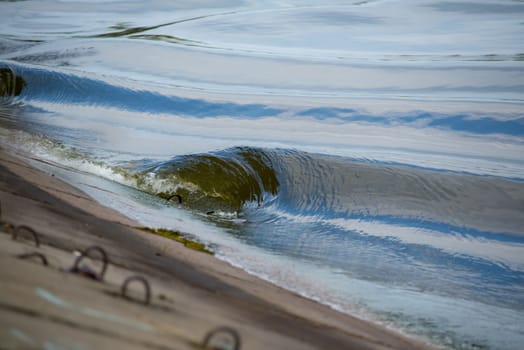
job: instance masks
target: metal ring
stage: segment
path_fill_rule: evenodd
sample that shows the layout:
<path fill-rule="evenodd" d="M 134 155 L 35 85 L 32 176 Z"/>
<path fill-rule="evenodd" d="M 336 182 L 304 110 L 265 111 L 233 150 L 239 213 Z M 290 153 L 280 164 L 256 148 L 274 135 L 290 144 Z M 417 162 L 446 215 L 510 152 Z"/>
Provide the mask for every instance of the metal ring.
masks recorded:
<path fill-rule="evenodd" d="M 35 242 L 36 247 L 39 247 L 40 244 L 38 236 L 35 231 L 31 228 L 27 226 L 23 225 L 16 227 L 12 232 L 12 239 L 15 240 L 16 240 L 18 235 L 19 235 L 20 231 L 24 230 L 29 232 L 32 235 Z"/>
<path fill-rule="evenodd" d="M 48 266 L 48 261 L 46 257 L 41 253 L 35 252 L 31 253 L 22 254 L 17 256 L 20 259 L 29 259 L 27 258 L 37 257 L 41 259 L 42 263 L 44 266 Z"/>
<path fill-rule="evenodd" d="M 142 302 L 146 305 L 149 305 L 150 303 L 151 294 L 151 290 L 150 286 L 148 282 L 144 277 L 136 275 L 137 276 L 131 276 L 125 279 L 125 280 L 122 285 L 121 289 L 121 293 L 122 297 L 129 299 L 133 299 L 126 295 L 127 291 L 127 288 L 130 282 L 134 281 L 138 281 L 142 283 L 144 287 L 145 293 L 145 298 Z"/>
<path fill-rule="evenodd" d="M 230 327 L 224 327 L 219 327 L 212 330 L 207 333 L 204 339 L 202 347 L 207 348 L 209 345 L 209 343 L 214 336 L 220 333 L 226 333 L 230 335 L 233 339 L 234 341 L 234 350 L 240 350 L 241 344 L 241 339 L 239 333 L 234 329 Z"/>
<path fill-rule="evenodd" d="M 76 273 L 80 272 L 79 265 L 80 261 L 85 257 L 88 256 L 88 252 L 95 250 L 99 252 L 102 258 L 103 264 L 100 274 L 95 277 L 98 280 L 102 281 L 108 266 L 109 260 L 107 255 L 104 249 L 98 246 L 90 246 L 92 247 L 88 247 L 85 251 L 81 252 L 81 255 L 77 257 L 71 271 Z"/>

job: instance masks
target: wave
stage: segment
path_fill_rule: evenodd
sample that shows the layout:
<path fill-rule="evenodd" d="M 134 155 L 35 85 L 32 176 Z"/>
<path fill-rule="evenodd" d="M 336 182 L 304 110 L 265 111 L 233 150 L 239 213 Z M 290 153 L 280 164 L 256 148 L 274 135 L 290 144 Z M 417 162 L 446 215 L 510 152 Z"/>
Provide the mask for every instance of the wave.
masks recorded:
<path fill-rule="evenodd" d="M 280 205 L 293 214 L 318 215 L 329 218 L 377 219 L 386 222 L 397 222 L 414 226 L 431 226 L 440 230 L 449 231 L 455 229 L 465 230 L 469 228 L 491 232 L 509 232 L 521 235 L 524 219 L 520 214 L 524 209 L 524 186 L 522 182 L 508 179 L 459 173 L 435 171 L 379 162 L 366 162 L 337 157 L 318 155 L 295 151 L 281 151 L 273 161 L 277 169 L 282 189 L 279 194 Z"/>
<path fill-rule="evenodd" d="M 13 89 L 12 79 L 9 74 L 13 75 L 17 78 L 16 90 L 16 96 L 20 95 L 20 101 L 41 101 L 55 103 L 105 107 L 137 112 L 180 114 L 200 118 L 222 116 L 236 117 L 245 116 L 256 118 L 272 116 L 284 111 L 261 104 L 246 104 L 211 102 L 204 100 L 167 95 L 151 90 L 139 90 L 131 88 L 123 84 L 119 84 L 85 76 L 12 63 L 4 64 L 0 62 L 1 72 L 12 72 L 0 75 L 1 85 Z"/>
<path fill-rule="evenodd" d="M 524 182 L 505 178 L 433 170 L 386 163 L 359 160 L 309 153 L 296 150 L 247 147 L 235 147 L 214 152 L 180 155 L 166 160 L 150 159 L 115 161 L 67 145 L 45 136 L 11 128 L 2 116 L 2 125 L 8 129 L 0 129 L 0 142 L 74 169 L 95 174 L 175 202 L 181 202 L 184 207 L 206 213 L 210 212 L 239 213 L 246 209 L 274 207 L 291 215 L 312 216 L 328 220 L 342 219 L 372 221 L 449 233 L 458 232 L 482 238 L 500 234 L 504 241 L 507 233 L 522 236 L 524 224 Z"/>
<path fill-rule="evenodd" d="M 214 152 L 178 156 L 166 161 L 148 161 L 128 163 L 122 166 L 131 172 L 138 188 L 167 199 L 183 201 L 184 205 L 204 211 L 242 211 L 247 204 L 249 208 L 276 206 L 281 210 L 296 215 L 313 215 L 328 219 L 370 220 L 412 227 L 428 228 L 442 232 L 463 232 L 470 235 L 496 234 L 523 234 L 524 218 L 520 214 L 524 209 L 524 182 L 509 179 L 448 172 L 441 172 L 390 164 L 367 162 L 284 149 L 266 149 L 250 147 L 237 147 Z"/>
<path fill-rule="evenodd" d="M 244 147 L 239 147 L 212 153 L 184 155 L 161 161 L 149 159 L 111 163 L 101 159 L 91 153 L 71 147 L 43 135 L 36 135 L 26 131 L 0 127 L 0 144 L 15 151 L 34 155 L 37 158 L 74 171 L 90 173 L 160 197 L 170 201 L 178 202 L 186 208 L 206 213 L 217 212 L 236 217 L 245 205 L 253 203 L 260 207 L 265 199 L 277 195 L 280 184 L 269 154 L 260 149 Z M 4 120 L 0 117 L 0 126 L 6 126 Z"/>
<path fill-rule="evenodd" d="M 388 127 L 405 126 L 416 128 L 426 128 L 464 132 L 477 135 L 502 135 L 519 137 L 524 135 L 524 119 L 521 114 L 500 115 L 496 113 L 486 114 L 474 114 L 462 113 L 456 114 L 434 113 L 426 111 L 418 111 L 390 114 L 372 114 L 365 111 L 352 108 L 326 107 L 307 108 L 300 110 L 273 107 L 262 103 L 252 104 L 244 104 L 229 102 L 215 102 L 202 99 L 180 97 L 145 88 L 141 89 L 132 88 L 137 84 L 127 85 L 122 79 L 118 82 L 98 76 L 84 76 L 77 72 L 54 70 L 8 61 L 0 62 L 0 95 L 18 96 L 18 100 L 24 102 L 39 101 L 53 103 L 111 108 L 133 112 L 153 114 L 164 114 L 188 116 L 196 118 L 222 117 L 246 119 L 258 119 L 271 117 L 290 116 L 298 120 L 309 118 L 323 122 L 337 122 L 347 124 L 353 123 Z M 510 90 L 515 91 L 516 87 L 512 86 Z M 521 85 L 517 88 L 524 91 Z M 491 92 L 495 87 L 489 87 Z"/>
<path fill-rule="evenodd" d="M 279 187 L 279 181 L 270 157 L 262 150 L 244 147 L 240 147 L 213 153 L 199 154 L 179 156 L 167 161 L 162 161 L 152 166 L 149 164 L 145 166 L 135 167 L 135 171 L 140 168 L 144 168 L 133 175 L 139 188 L 169 200 L 176 197 L 177 200 L 185 205 L 207 211 L 239 211 L 247 202 L 255 202 L 261 205 L 266 195 L 276 195 Z"/>

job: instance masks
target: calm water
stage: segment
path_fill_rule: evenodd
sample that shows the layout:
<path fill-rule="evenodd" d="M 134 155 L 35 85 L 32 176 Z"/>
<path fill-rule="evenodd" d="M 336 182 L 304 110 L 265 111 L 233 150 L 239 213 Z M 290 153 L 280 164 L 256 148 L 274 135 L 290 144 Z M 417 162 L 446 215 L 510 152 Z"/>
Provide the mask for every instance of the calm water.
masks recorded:
<path fill-rule="evenodd" d="M 98 200 L 150 226 L 172 228 L 187 232 L 214 247 L 217 256 L 250 272 L 333 307 L 388 326 L 446 349 L 519 349 L 524 339 L 524 1 L 420 1 L 398 0 L 356 1 L 197 1 L 0 1 L 0 142 L 4 148 L 31 153 L 41 167 L 84 189 Z"/>

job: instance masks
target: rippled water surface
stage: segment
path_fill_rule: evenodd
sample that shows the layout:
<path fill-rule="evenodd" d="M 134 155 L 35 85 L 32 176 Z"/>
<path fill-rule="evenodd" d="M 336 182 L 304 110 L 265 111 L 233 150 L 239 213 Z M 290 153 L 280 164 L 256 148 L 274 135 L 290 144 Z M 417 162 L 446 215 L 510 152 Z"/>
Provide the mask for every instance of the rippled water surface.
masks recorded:
<path fill-rule="evenodd" d="M 76 185 L 106 205 L 112 206 L 146 225 L 182 230 L 211 245 L 219 257 L 255 274 L 335 308 L 383 324 L 446 349 L 518 349 L 524 340 L 524 3 L 520 1 L 442 1 L 438 0 L 312 1 L 43 1 L 0 1 L 0 141 L 3 148 L 31 154 L 37 165 Z"/>

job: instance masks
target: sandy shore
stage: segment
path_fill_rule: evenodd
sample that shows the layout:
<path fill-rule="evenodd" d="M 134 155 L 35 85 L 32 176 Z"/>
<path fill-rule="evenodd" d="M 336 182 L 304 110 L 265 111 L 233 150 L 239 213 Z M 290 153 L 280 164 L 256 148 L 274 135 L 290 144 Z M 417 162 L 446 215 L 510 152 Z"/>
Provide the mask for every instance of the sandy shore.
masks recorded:
<path fill-rule="evenodd" d="M 135 229 L 138 224 L 114 211 L 101 206 L 82 192 L 47 174 L 35 169 L 20 157 L 13 157 L 0 149 L 0 199 L 2 207 L 1 219 L 16 225 L 26 225 L 36 229 L 42 244 L 38 249 L 31 241 L 20 238 L 13 240 L 6 232 L 0 235 L 0 348 L 149 349 L 199 349 L 207 332 L 219 325 L 235 328 L 241 336 L 243 349 L 427 349 L 431 347 L 381 327 L 338 312 L 256 278 L 209 255 L 185 248 L 182 244 Z M 66 271 L 75 261 L 74 250 L 82 250 L 93 245 L 102 246 L 108 252 L 110 263 L 102 283 Z M 119 295 L 121 283 L 132 274 L 148 278 L 152 290 L 150 306 L 125 299 Z M 49 265 L 44 267 L 37 258 L 22 260 L 17 255 L 39 251 L 47 258 Z M 139 283 L 130 285 L 129 294 L 136 299 L 144 297 Z"/>

